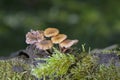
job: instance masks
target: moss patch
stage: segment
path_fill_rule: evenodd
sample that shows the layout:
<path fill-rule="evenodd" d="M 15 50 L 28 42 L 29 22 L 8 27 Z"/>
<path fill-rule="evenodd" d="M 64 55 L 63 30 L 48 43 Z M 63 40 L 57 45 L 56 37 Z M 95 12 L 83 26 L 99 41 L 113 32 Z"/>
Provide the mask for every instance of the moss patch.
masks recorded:
<path fill-rule="evenodd" d="M 30 74 L 30 65 L 26 63 L 23 59 L 13 58 L 12 59 L 0 60 L 0 79 L 3 80 L 34 80 L 35 78 L 31 75 Z"/>

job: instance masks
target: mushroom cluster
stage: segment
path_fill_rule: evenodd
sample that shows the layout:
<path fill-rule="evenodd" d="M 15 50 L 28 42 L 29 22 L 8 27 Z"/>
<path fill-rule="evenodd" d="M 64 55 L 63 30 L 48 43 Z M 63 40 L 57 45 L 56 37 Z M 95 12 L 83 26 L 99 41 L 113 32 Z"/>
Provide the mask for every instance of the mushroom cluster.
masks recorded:
<path fill-rule="evenodd" d="M 59 45 L 60 50 L 62 50 L 62 52 L 66 52 L 62 49 L 68 49 L 73 45 L 79 42 L 77 41 L 79 40 L 73 40 L 67 39 L 67 35 L 63 34 L 61 34 L 57 28 L 48 28 L 43 31 L 41 30 L 35 30 L 37 31 L 32 30 L 26 34 L 26 43 L 28 44 L 32 44 L 36 46 L 36 48 L 40 49 L 41 50 L 47 50 L 52 48 L 53 46 L 53 44 L 55 44 Z"/>

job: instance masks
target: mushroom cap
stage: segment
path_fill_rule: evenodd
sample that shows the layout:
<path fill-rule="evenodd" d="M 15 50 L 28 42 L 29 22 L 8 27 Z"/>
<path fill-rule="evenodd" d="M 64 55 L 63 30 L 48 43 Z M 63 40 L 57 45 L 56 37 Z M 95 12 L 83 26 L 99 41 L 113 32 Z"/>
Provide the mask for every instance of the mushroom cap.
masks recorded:
<path fill-rule="evenodd" d="M 38 43 L 36 43 L 36 48 L 40 49 L 45 50 L 49 49 L 53 47 L 53 44 L 51 40 L 44 40 Z"/>
<path fill-rule="evenodd" d="M 51 38 L 52 42 L 56 44 L 60 43 L 66 39 L 67 37 L 67 35 L 63 34 L 58 34 L 58 35 Z"/>
<path fill-rule="evenodd" d="M 38 33 L 40 34 L 36 35 L 37 37 L 38 42 L 43 41 L 41 40 L 45 40 L 44 33 L 44 31 L 42 31 L 38 30 Z"/>
<path fill-rule="evenodd" d="M 65 40 L 58 45 L 63 48 L 64 47 L 65 48 L 69 48 L 73 45 L 79 42 L 77 41 L 79 40 L 71 40 L 67 39 Z"/>
<path fill-rule="evenodd" d="M 37 42 L 39 42 L 45 39 L 44 36 L 44 35 L 43 31 L 41 31 L 37 30 L 37 31 L 32 30 L 26 34 L 26 43 L 29 44 L 33 44 Z"/>
<path fill-rule="evenodd" d="M 46 29 L 45 29 L 44 33 L 45 37 L 50 37 L 55 36 L 59 34 L 59 30 L 56 28 L 48 28 Z"/>

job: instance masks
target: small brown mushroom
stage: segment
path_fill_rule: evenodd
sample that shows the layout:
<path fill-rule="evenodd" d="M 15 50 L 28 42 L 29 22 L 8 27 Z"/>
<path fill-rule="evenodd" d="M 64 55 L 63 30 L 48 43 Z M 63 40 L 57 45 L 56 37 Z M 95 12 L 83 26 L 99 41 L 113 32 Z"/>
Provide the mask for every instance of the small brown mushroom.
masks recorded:
<path fill-rule="evenodd" d="M 71 40 L 67 39 L 65 40 L 58 45 L 62 48 L 69 48 L 73 45 L 79 42 L 77 41 L 79 40 Z"/>
<path fill-rule="evenodd" d="M 53 46 L 53 44 L 51 40 L 44 40 L 42 41 L 38 42 L 40 43 L 36 43 L 36 48 L 43 50 L 51 49 Z"/>
<path fill-rule="evenodd" d="M 39 42 L 45 39 L 44 36 L 44 35 L 43 31 L 41 31 L 37 30 L 37 31 L 32 30 L 26 34 L 26 43 L 29 44 L 33 44 L 37 42 Z"/>
<path fill-rule="evenodd" d="M 59 30 L 56 28 L 48 28 L 46 29 L 45 29 L 44 33 L 45 37 L 51 37 L 55 36 L 59 34 Z"/>
<path fill-rule="evenodd" d="M 56 44 L 60 43 L 66 39 L 67 37 L 67 35 L 63 34 L 58 34 L 58 35 L 51 38 L 52 42 Z"/>

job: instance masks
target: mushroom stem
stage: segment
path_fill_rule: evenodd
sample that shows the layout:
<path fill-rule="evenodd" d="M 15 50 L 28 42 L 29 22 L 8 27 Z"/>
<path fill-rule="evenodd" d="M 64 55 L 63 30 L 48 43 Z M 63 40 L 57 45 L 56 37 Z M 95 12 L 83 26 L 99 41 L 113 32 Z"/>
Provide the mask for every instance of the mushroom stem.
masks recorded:
<path fill-rule="evenodd" d="M 62 52 L 62 47 L 61 49 L 60 44 L 58 47 L 60 52 Z"/>
<path fill-rule="evenodd" d="M 48 54 L 50 53 L 46 50 L 44 51 Z"/>
<path fill-rule="evenodd" d="M 49 50 L 45 50 L 46 53 L 50 55 L 52 54 L 52 53 L 51 49 L 47 49 Z"/>
<path fill-rule="evenodd" d="M 65 48 L 62 48 L 62 51 L 60 52 L 64 53 L 69 49 Z"/>

